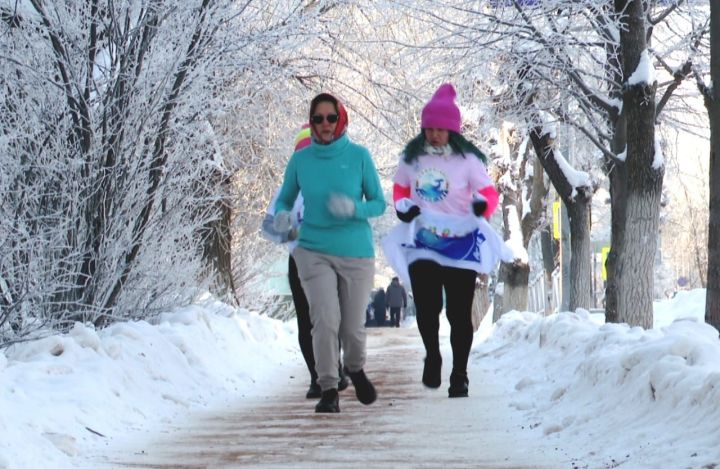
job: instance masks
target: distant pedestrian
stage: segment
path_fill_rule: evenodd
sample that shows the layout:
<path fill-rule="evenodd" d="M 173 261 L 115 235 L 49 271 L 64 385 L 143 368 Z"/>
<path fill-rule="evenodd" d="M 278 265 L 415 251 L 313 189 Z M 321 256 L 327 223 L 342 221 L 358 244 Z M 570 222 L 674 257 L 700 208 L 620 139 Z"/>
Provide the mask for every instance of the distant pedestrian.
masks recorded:
<path fill-rule="evenodd" d="M 398 277 L 393 277 L 390 284 L 387 288 L 385 296 L 386 298 L 386 304 L 390 311 L 390 318 L 391 326 L 399 327 L 401 317 L 401 313 L 407 306 L 407 297 L 405 289 L 400 283 Z"/>
<path fill-rule="evenodd" d="M 385 291 L 380 287 L 375 293 L 373 297 L 373 307 L 375 323 L 376 326 L 381 327 L 385 326 L 387 308 Z"/>

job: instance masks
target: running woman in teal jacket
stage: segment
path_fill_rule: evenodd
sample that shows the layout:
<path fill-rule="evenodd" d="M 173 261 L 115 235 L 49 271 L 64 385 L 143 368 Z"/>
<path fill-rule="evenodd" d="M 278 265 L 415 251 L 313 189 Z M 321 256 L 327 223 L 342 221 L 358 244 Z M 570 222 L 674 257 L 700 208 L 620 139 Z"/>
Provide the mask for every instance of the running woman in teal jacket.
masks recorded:
<path fill-rule="evenodd" d="M 346 134 L 348 119 L 346 110 L 340 101 L 330 94 L 321 93 L 311 101 L 310 118 L 312 133 L 311 145 L 293 154 L 288 164 L 276 206 L 275 231 L 290 230 L 290 211 L 299 192 L 303 195 L 305 204 L 304 217 L 298 237 L 298 246 L 293 253 L 301 281 L 310 305 L 313 347 L 319 384 L 323 394 L 315 408 L 315 412 L 339 412 L 338 386 L 338 356 L 337 339 L 339 334 L 342 343 L 344 364 L 354 386 L 358 400 L 364 404 L 371 404 L 376 398 L 375 388 L 364 373 L 366 355 L 365 304 L 373 285 L 375 264 L 372 232 L 368 219 L 382 215 L 386 207 L 378 174 L 369 151 L 364 147 L 351 141 Z"/>

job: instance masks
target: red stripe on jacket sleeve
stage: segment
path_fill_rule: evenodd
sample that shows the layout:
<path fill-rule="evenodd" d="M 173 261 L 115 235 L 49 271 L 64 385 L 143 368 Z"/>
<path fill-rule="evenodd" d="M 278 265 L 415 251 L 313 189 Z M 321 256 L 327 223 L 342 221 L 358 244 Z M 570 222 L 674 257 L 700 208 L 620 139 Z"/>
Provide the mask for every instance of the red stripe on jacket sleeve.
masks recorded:
<path fill-rule="evenodd" d="M 397 183 L 393 184 L 393 201 L 396 202 L 403 198 L 411 198 L 411 188 L 408 186 L 403 186 Z"/>
<path fill-rule="evenodd" d="M 493 214 L 498 205 L 499 201 L 499 195 L 497 190 L 491 185 L 477 191 L 484 196 L 487 202 L 487 207 L 483 215 L 487 220 Z"/>

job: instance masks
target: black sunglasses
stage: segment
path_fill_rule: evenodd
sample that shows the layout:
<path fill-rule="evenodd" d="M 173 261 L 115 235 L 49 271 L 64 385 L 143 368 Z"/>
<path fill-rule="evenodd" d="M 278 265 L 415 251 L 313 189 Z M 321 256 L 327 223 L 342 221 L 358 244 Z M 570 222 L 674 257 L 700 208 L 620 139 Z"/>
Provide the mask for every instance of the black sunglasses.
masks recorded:
<path fill-rule="evenodd" d="M 326 119 L 328 123 L 329 123 L 333 124 L 337 122 L 339 117 L 338 114 L 330 114 L 326 116 L 321 115 L 317 114 L 317 115 L 312 115 L 311 120 L 313 124 L 320 124 Z"/>

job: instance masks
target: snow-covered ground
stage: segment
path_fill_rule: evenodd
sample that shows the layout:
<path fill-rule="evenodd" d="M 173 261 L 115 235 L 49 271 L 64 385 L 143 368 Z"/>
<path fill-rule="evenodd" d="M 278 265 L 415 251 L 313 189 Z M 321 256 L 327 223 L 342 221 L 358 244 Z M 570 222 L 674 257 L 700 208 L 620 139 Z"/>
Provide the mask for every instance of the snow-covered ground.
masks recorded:
<path fill-rule="evenodd" d="M 717 330 L 704 323 L 704 289 L 689 292 L 679 292 L 674 299 L 655 303 L 655 328 L 647 331 L 622 324 L 599 324 L 586 313 L 560 313 L 543 319 L 532 313 L 514 313 L 503 316 L 485 342 L 474 347 L 473 364 L 492 370 L 512 396 L 512 406 L 524 415 L 529 426 L 567 450 L 579 463 L 577 467 L 598 468 L 720 468 L 720 343 Z"/>
<path fill-rule="evenodd" d="M 494 327 L 486 320 L 476 336 L 471 366 L 486 369 L 511 398 L 509 412 L 520 413 L 528 423 L 523 432 L 536 432 L 539 438 L 557 442 L 580 467 L 710 468 L 720 463 L 720 345 L 717 331 L 703 323 L 704 289 L 680 293 L 672 300 L 656 303 L 655 329 L 648 331 L 616 324 L 605 324 L 586 313 L 561 313 L 546 318 L 530 313 L 509 313 Z M 97 454 L 111 436 L 151 430 L 194 410 L 208 408 L 246 396 L 257 395 L 290 363 L 299 368 L 301 361 L 294 322 L 282 323 L 245 310 L 234 310 L 225 305 L 210 300 L 162 316 L 156 325 L 142 322 L 116 324 L 100 331 L 78 325 L 71 333 L 13 347 L 0 354 L 0 468 L 92 468 L 87 455 Z"/>

